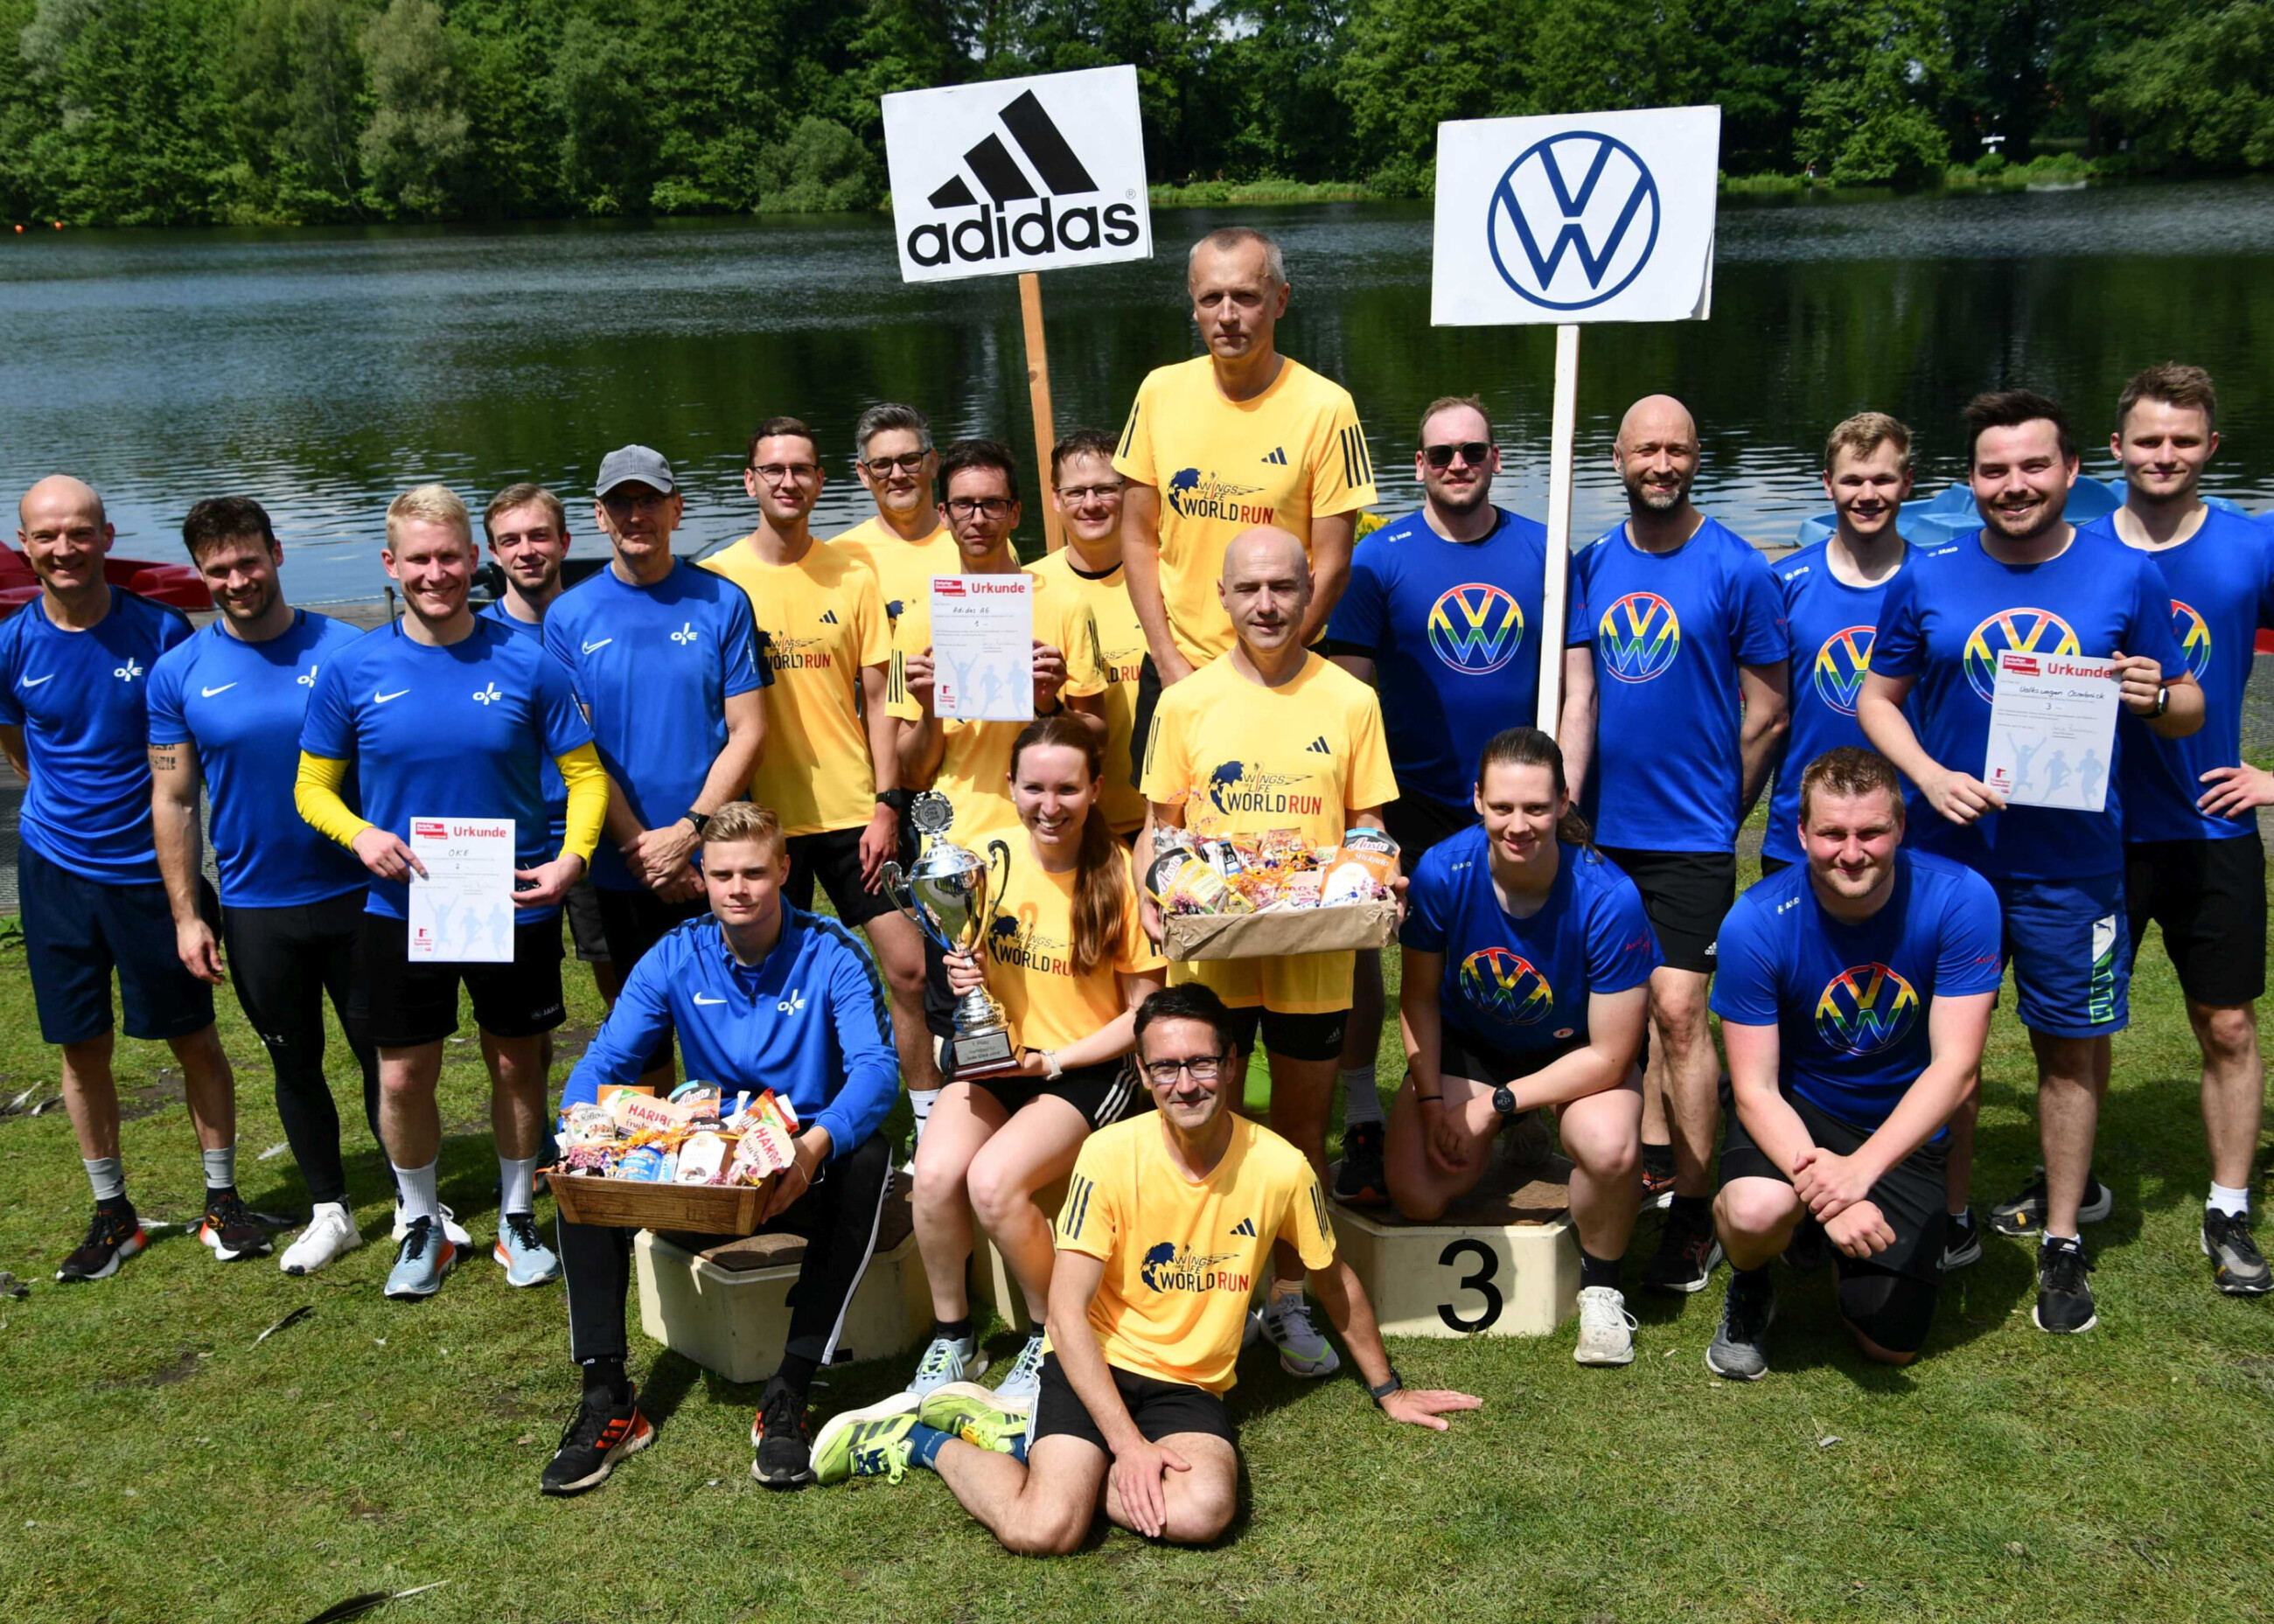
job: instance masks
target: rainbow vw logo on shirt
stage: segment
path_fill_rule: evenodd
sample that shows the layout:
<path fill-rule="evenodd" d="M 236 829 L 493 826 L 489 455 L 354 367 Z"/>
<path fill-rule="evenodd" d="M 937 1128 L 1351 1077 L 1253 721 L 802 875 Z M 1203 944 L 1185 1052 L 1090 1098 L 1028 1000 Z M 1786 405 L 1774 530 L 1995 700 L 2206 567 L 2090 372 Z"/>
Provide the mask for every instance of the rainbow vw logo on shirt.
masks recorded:
<path fill-rule="evenodd" d="M 1496 672 L 1510 663 L 1522 644 L 1525 625 L 1520 607 L 1508 591 L 1489 583 L 1469 583 L 1451 587 L 1438 598 L 1427 615 L 1427 633 L 1432 650 L 1446 666 L 1465 674 L 1482 675 Z"/>
<path fill-rule="evenodd" d="M 1859 624 L 1834 632 L 1820 647 L 1813 665 L 1812 681 L 1817 695 L 1826 705 L 1845 715 L 1854 717 L 1874 641 L 1875 627 Z"/>
<path fill-rule="evenodd" d="M 1817 1002 L 1815 1019 L 1819 1037 L 1827 1046 L 1856 1055 L 1871 1054 L 1899 1043 L 1909 1032 L 1919 1009 L 1919 997 L 1909 981 L 1890 967 L 1877 962 L 1847 968 L 1827 983 Z"/>
<path fill-rule="evenodd" d="M 1598 643 L 1605 666 L 1616 680 L 1632 684 L 1657 678 L 1671 666 L 1680 651 L 1680 628 L 1675 612 L 1667 600 L 1651 592 L 1634 592 L 1619 598 L 1606 610 L 1598 624 Z"/>
<path fill-rule="evenodd" d="M 2171 600 L 2173 634 L 2181 649 L 2189 675 L 2201 683 L 2212 660 L 2213 639 L 2210 628 L 2202 614 L 2187 603 L 2175 598 Z"/>
<path fill-rule="evenodd" d="M 2032 607 L 2015 607 L 1995 613 L 1980 622 L 1967 638 L 1962 662 L 1970 685 L 1985 703 L 1993 699 L 1999 653 L 2008 649 L 2022 652 L 2074 656 L 2082 653 L 2078 639 L 2067 623 L 2052 612 Z"/>
<path fill-rule="evenodd" d="M 1459 973 L 1461 988 L 1469 1002 L 1504 1025 L 1532 1025 L 1543 1019 L 1554 1008 L 1553 989 L 1539 970 L 1526 959 L 1497 944 L 1472 953 L 1464 959 Z"/>

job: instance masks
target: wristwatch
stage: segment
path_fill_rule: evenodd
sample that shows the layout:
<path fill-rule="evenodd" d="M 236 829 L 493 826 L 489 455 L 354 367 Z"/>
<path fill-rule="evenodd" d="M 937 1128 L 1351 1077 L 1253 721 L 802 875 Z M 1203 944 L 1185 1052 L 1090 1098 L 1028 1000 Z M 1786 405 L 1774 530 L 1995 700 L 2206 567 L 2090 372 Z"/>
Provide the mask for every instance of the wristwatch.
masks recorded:
<path fill-rule="evenodd" d="M 1037 1050 L 1044 1064 L 1046 1079 L 1055 1081 L 1064 1077 L 1064 1069 L 1054 1049 Z"/>
<path fill-rule="evenodd" d="M 1517 1114 L 1517 1102 L 1511 1089 L 1505 1086 L 1499 1086 L 1494 1090 L 1491 1098 L 1494 1109 L 1502 1116 L 1512 1116 Z"/>
<path fill-rule="evenodd" d="M 681 820 L 689 823 L 692 827 L 698 839 L 702 839 L 712 815 L 698 812 L 690 808 L 681 814 Z"/>
<path fill-rule="evenodd" d="M 1043 710 L 1037 707 L 1035 712 L 1037 719 L 1053 717 L 1059 714 L 1065 710 L 1065 705 L 1062 695 L 1054 695 L 1051 709 L 1048 710 Z"/>
<path fill-rule="evenodd" d="M 2160 718 L 2166 714 L 2168 704 L 2169 688 L 2168 685 L 2159 686 L 2155 708 L 2151 713 L 2152 717 Z"/>
<path fill-rule="evenodd" d="M 1388 1397 L 1403 1389 L 1402 1380 L 1393 1365 L 1390 1368 L 1388 1380 L 1381 1385 L 1369 1387 L 1368 1391 L 1374 1401 L 1379 1407 Z"/>
<path fill-rule="evenodd" d="M 905 787 L 877 792 L 874 798 L 877 803 L 885 806 L 897 815 L 905 816 L 914 800 L 914 792 Z"/>

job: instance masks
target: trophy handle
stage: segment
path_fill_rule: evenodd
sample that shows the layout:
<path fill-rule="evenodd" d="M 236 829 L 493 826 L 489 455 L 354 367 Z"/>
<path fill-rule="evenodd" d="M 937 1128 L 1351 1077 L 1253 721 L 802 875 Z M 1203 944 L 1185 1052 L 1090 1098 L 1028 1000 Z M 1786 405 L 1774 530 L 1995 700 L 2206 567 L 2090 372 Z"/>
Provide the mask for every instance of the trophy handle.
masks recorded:
<path fill-rule="evenodd" d="M 920 934 L 928 939 L 937 940 L 915 903 L 904 870 L 897 861 L 888 860 L 881 866 L 882 891 L 892 906 L 916 927 Z"/>
<path fill-rule="evenodd" d="M 1001 911 L 1004 899 L 1008 895 L 1013 854 L 1007 841 L 998 838 L 987 842 L 987 854 L 989 871 L 993 879 L 993 894 L 988 909 L 990 930 L 994 916 Z"/>

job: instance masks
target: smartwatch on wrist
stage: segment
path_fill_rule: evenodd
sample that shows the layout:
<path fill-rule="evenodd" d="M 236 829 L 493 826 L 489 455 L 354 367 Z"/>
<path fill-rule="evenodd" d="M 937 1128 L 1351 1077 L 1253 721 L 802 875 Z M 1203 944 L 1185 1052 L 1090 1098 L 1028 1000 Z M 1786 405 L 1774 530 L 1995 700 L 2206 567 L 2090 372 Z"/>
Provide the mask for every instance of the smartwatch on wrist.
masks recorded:
<path fill-rule="evenodd" d="M 1043 1049 L 1038 1052 L 1044 1064 L 1046 1079 L 1057 1081 L 1064 1076 L 1064 1069 L 1054 1049 Z"/>
<path fill-rule="evenodd" d="M 1402 1380 L 1393 1365 L 1390 1368 L 1387 1380 L 1378 1386 L 1371 1386 L 1368 1389 L 1370 1395 L 1379 1408 L 1388 1397 L 1403 1389 Z"/>
<path fill-rule="evenodd" d="M 1517 1114 L 1517 1102 L 1511 1089 L 1504 1085 L 1495 1087 L 1490 1098 L 1495 1110 L 1502 1116 L 1512 1116 Z"/>
<path fill-rule="evenodd" d="M 2150 715 L 2155 718 L 2161 718 L 2166 714 L 2168 707 L 2169 688 L 2167 684 L 2159 687 L 2154 709 Z"/>
<path fill-rule="evenodd" d="M 904 787 L 877 792 L 874 798 L 877 803 L 886 807 L 897 815 L 905 816 L 914 800 L 914 792 Z"/>
<path fill-rule="evenodd" d="M 703 838 L 711 816 L 690 808 L 681 814 L 681 820 L 689 823 L 699 841 Z"/>

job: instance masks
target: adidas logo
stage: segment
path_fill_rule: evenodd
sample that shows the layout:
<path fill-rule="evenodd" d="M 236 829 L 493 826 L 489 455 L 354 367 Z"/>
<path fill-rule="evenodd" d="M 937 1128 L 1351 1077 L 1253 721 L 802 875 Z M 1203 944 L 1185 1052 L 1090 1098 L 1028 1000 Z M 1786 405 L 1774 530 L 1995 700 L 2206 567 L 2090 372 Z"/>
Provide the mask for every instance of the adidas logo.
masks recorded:
<path fill-rule="evenodd" d="M 823 624 L 836 625 L 840 623 L 837 615 L 833 610 L 825 610 L 820 618 Z"/>
<path fill-rule="evenodd" d="M 1282 466 L 1287 465 L 1289 461 L 1284 447 L 1275 447 L 1273 451 L 1261 458 L 1262 463 Z"/>
<path fill-rule="evenodd" d="M 962 154 L 960 169 L 926 195 L 925 203 L 952 218 L 922 222 L 907 232 L 903 246 L 907 259 L 919 267 L 978 266 L 1021 259 L 1055 260 L 1064 253 L 1098 249 L 1128 250 L 1141 244 L 1144 228 L 1134 187 L 1120 201 L 1066 205 L 1065 199 L 1100 199 L 1105 191 L 1031 87 L 1021 91 L 997 111 L 986 133 Z"/>
<path fill-rule="evenodd" d="M 1257 1232 L 1252 1218 L 1246 1218 L 1230 1230 L 1230 1234 L 1233 1237 L 1256 1237 Z"/>
<path fill-rule="evenodd" d="M 1332 755 L 1331 748 L 1322 734 L 1314 740 L 1306 748 L 1306 752 Z"/>

